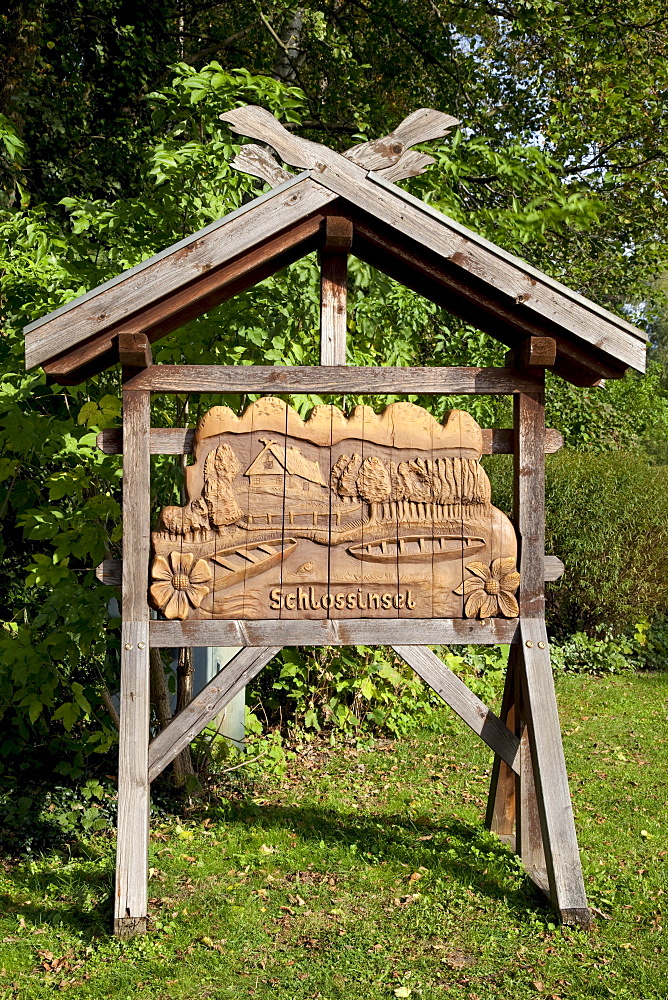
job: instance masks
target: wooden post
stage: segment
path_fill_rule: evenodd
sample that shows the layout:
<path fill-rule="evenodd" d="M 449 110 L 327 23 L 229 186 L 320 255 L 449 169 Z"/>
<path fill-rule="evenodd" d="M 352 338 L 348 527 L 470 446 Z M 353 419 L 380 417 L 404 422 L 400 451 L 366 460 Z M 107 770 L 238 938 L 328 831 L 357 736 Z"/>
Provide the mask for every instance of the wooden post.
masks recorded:
<path fill-rule="evenodd" d="M 545 414 L 544 391 L 541 387 L 536 393 L 519 393 L 514 396 L 514 422 L 515 438 L 514 461 L 514 519 L 519 543 L 519 565 L 521 576 L 519 600 L 521 617 L 544 618 L 544 522 L 545 512 L 544 489 L 544 462 Z"/>
<path fill-rule="evenodd" d="M 533 838 L 528 851 L 529 864 L 540 863 L 540 851 L 544 848 L 551 903 L 564 924 L 590 926 L 591 916 L 587 903 L 567 776 L 545 625 L 542 619 L 530 618 L 519 621 L 522 640 L 522 688 L 535 790 L 535 805 L 529 800 L 526 805 L 528 829 L 526 836 Z M 531 817 L 534 808 L 539 812 L 542 846 Z M 526 799 L 531 798 L 525 790 Z"/>
<path fill-rule="evenodd" d="M 320 364 L 330 366 L 346 365 L 347 293 L 347 255 L 352 245 L 353 226 L 351 220 L 340 216 L 327 216 L 326 221 L 326 235 L 325 244 L 320 254 L 321 272 L 321 331 Z"/>
<path fill-rule="evenodd" d="M 147 869 L 149 826 L 148 748 L 150 707 L 149 628 L 149 611 L 147 599 L 150 523 L 150 392 L 123 389 L 123 549 L 121 679 L 119 750 L 117 860 L 114 930 L 117 935 L 130 936 L 147 931 Z"/>
<path fill-rule="evenodd" d="M 517 776 L 499 754 L 495 754 L 485 821 L 486 827 L 497 835 L 514 850 L 516 846 L 514 833 L 516 812 L 516 780 Z M 516 694 L 518 683 L 518 672 L 517 661 L 518 649 L 517 644 L 511 644 L 510 649 L 500 715 L 501 720 L 514 733 L 519 734 L 519 715 Z"/>

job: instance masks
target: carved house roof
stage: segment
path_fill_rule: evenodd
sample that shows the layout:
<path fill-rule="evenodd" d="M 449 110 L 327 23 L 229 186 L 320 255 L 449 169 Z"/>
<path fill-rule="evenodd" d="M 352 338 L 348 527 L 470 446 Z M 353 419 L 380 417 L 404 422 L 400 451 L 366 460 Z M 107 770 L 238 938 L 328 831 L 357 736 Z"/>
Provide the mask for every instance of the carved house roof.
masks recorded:
<path fill-rule="evenodd" d="M 238 132 L 273 146 L 284 161 L 302 170 L 294 177 L 280 167 L 263 148 L 245 145 L 233 165 L 278 186 L 246 205 L 24 328 L 27 368 L 40 365 L 57 381 L 72 385 L 118 362 L 118 333 L 145 333 L 154 341 L 324 244 L 327 215 L 344 215 L 353 222 L 352 253 L 513 348 L 530 335 L 549 336 L 557 342 L 557 359 L 551 370 L 575 384 L 589 385 L 603 378 L 620 378 L 628 367 L 644 372 L 646 336 L 644 332 L 402 190 L 393 181 L 422 171 L 433 160 L 409 146 L 445 134 L 456 120 L 426 108 L 414 113 L 388 137 L 338 153 L 286 131 L 267 111 L 247 106 L 221 116 Z"/>
<path fill-rule="evenodd" d="M 269 441 L 243 475 L 247 476 L 266 475 L 270 474 L 274 471 L 263 468 L 263 457 L 269 452 L 289 475 L 294 475 L 320 486 L 326 487 L 318 462 L 306 459 L 298 449 L 293 447 L 286 449 L 275 442 Z"/>

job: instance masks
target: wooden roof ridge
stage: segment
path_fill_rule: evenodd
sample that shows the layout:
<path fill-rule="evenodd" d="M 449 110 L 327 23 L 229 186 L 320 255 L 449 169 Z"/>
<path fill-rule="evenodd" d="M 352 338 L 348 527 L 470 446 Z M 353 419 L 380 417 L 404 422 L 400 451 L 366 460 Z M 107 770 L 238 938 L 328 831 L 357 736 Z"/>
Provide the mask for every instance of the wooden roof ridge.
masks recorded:
<path fill-rule="evenodd" d="M 40 365 L 59 382 L 78 382 L 118 361 L 117 334 L 145 332 L 151 341 L 161 337 L 324 244 L 326 214 L 345 214 L 353 221 L 353 254 L 512 347 L 531 335 L 554 337 L 558 346 L 554 371 L 576 384 L 590 384 L 600 378 L 619 378 L 628 367 L 644 372 L 646 334 L 621 318 L 399 188 L 391 180 L 421 172 L 430 158 L 409 149 L 425 135 L 443 134 L 457 120 L 425 108 L 415 112 L 390 135 L 340 154 L 286 131 L 269 112 L 249 106 L 221 115 L 237 132 L 273 145 L 285 163 L 307 169 L 291 176 L 262 148 L 244 146 L 234 162 L 238 169 L 257 174 L 277 186 L 242 207 L 25 327 L 26 367 Z M 253 155 L 241 155 L 251 147 Z"/>

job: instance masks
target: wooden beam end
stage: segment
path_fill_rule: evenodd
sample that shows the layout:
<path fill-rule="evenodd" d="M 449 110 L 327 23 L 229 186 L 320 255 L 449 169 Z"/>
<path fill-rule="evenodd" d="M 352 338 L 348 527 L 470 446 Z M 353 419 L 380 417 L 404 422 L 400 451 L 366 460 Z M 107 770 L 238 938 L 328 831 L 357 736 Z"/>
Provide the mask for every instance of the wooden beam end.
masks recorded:
<path fill-rule="evenodd" d="M 148 918 L 144 916 L 142 917 L 123 917 L 114 919 L 114 934 L 119 937 L 128 938 L 147 933 L 147 924 Z"/>
<path fill-rule="evenodd" d="M 118 346 L 119 360 L 124 367 L 137 368 L 145 368 L 153 364 L 151 345 L 147 335 L 143 333 L 119 333 L 118 338 Z"/>
<path fill-rule="evenodd" d="M 506 355 L 506 363 L 522 369 L 527 368 L 546 368 L 554 365 L 557 357 L 557 347 L 556 342 L 552 337 L 528 336 L 516 347 Z"/>
<path fill-rule="evenodd" d="M 322 249 L 324 253 L 338 253 L 343 254 L 351 251 L 353 239 L 353 224 L 351 219 L 341 215 L 332 214 L 326 216 L 325 223 L 325 240 Z"/>

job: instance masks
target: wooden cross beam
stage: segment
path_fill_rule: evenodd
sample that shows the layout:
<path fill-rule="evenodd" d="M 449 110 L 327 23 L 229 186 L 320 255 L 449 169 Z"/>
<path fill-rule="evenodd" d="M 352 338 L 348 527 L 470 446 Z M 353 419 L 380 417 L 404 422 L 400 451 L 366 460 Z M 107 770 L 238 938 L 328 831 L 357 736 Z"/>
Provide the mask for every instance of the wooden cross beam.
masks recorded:
<path fill-rule="evenodd" d="M 432 109 L 418 109 L 401 122 L 390 134 L 350 148 L 344 154 L 339 154 L 290 132 L 266 109 L 256 106 L 247 106 L 219 115 L 237 133 L 270 144 L 287 164 L 304 169 L 312 169 L 341 156 L 367 171 L 373 170 L 385 179 L 393 182 L 420 174 L 436 161 L 430 156 L 411 150 L 412 146 L 446 136 L 461 122 L 452 116 Z M 281 168 L 264 148 L 253 144 L 244 147 L 231 164 L 239 170 L 261 178 L 273 187 L 290 178 L 291 174 Z"/>

